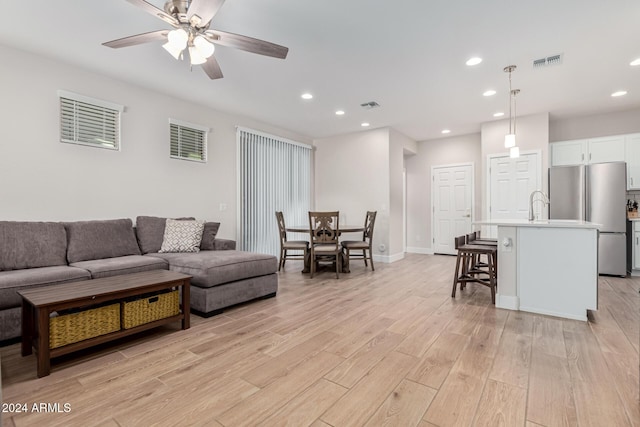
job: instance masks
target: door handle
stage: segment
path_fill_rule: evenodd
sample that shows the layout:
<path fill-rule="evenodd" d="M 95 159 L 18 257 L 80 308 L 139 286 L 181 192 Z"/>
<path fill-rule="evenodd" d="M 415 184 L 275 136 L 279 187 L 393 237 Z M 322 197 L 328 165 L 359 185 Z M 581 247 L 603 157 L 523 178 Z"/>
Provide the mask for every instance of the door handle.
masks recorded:
<path fill-rule="evenodd" d="M 468 217 L 466 218 L 470 217 L 470 214 L 466 214 L 468 215 L 464 215 L 464 217 Z"/>

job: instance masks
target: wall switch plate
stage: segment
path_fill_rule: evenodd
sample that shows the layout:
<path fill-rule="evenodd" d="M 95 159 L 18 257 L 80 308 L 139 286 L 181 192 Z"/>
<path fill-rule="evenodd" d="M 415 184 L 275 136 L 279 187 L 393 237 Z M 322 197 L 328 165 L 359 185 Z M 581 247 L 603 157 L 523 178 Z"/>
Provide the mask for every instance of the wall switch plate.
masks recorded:
<path fill-rule="evenodd" d="M 220 211 L 226 211 L 227 207 L 227 204 L 225 203 L 220 203 L 219 208 Z"/>

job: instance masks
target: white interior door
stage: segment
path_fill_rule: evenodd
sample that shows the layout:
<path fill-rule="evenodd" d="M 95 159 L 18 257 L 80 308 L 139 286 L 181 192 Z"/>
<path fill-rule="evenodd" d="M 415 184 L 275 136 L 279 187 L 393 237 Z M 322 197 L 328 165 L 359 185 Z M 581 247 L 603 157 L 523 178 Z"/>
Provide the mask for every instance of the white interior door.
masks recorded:
<path fill-rule="evenodd" d="M 529 205 L 529 196 L 533 190 L 541 189 L 541 170 L 539 159 L 539 153 L 528 153 L 514 159 L 507 156 L 501 157 L 494 157 L 490 159 L 488 196 L 489 204 L 489 220 L 512 219 L 528 219 Z M 493 237 L 497 237 L 496 227 L 490 227 L 489 234 Z"/>
<path fill-rule="evenodd" d="M 473 193 L 473 164 L 468 165 L 433 167 L 432 172 L 432 182 L 433 224 L 432 228 L 434 253 L 447 254 L 455 254 L 454 237 L 471 232 Z"/>

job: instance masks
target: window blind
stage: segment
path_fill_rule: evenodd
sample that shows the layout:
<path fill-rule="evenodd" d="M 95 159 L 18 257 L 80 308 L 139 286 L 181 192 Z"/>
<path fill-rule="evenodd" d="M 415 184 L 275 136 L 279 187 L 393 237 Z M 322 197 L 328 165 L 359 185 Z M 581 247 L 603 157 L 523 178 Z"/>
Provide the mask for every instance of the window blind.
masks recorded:
<path fill-rule="evenodd" d="M 60 106 L 60 142 L 80 144 L 116 150 L 120 149 L 120 115 L 123 107 L 97 100 L 67 92 L 59 92 Z"/>
<path fill-rule="evenodd" d="M 188 124 L 184 122 L 180 122 L 174 119 L 170 119 L 170 157 L 187 160 L 206 162 L 207 133 L 209 129 L 196 125 Z"/>
<path fill-rule="evenodd" d="M 279 255 L 279 237 L 275 211 L 282 211 L 287 225 L 308 225 L 308 212 L 310 208 L 311 192 L 311 147 L 303 144 L 244 128 L 237 128 L 238 159 L 239 163 L 238 172 L 239 201 L 238 212 L 238 242 L 240 250 Z M 290 239 L 308 239 L 307 235 L 298 236 L 290 235 Z"/>

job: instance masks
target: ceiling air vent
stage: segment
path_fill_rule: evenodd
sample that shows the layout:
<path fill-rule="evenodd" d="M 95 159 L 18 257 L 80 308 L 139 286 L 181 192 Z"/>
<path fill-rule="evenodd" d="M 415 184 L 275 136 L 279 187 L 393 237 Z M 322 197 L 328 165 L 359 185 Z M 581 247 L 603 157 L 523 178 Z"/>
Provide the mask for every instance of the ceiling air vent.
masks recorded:
<path fill-rule="evenodd" d="M 362 107 L 368 110 L 371 109 L 380 107 L 380 106 L 377 102 L 373 101 L 369 101 L 371 102 L 362 103 L 361 106 Z"/>
<path fill-rule="evenodd" d="M 558 65 L 562 64 L 563 54 L 555 54 L 557 55 L 552 55 L 547 57 L 533 60 L 533 68 L 540 68 L 549 66 Z"/>

